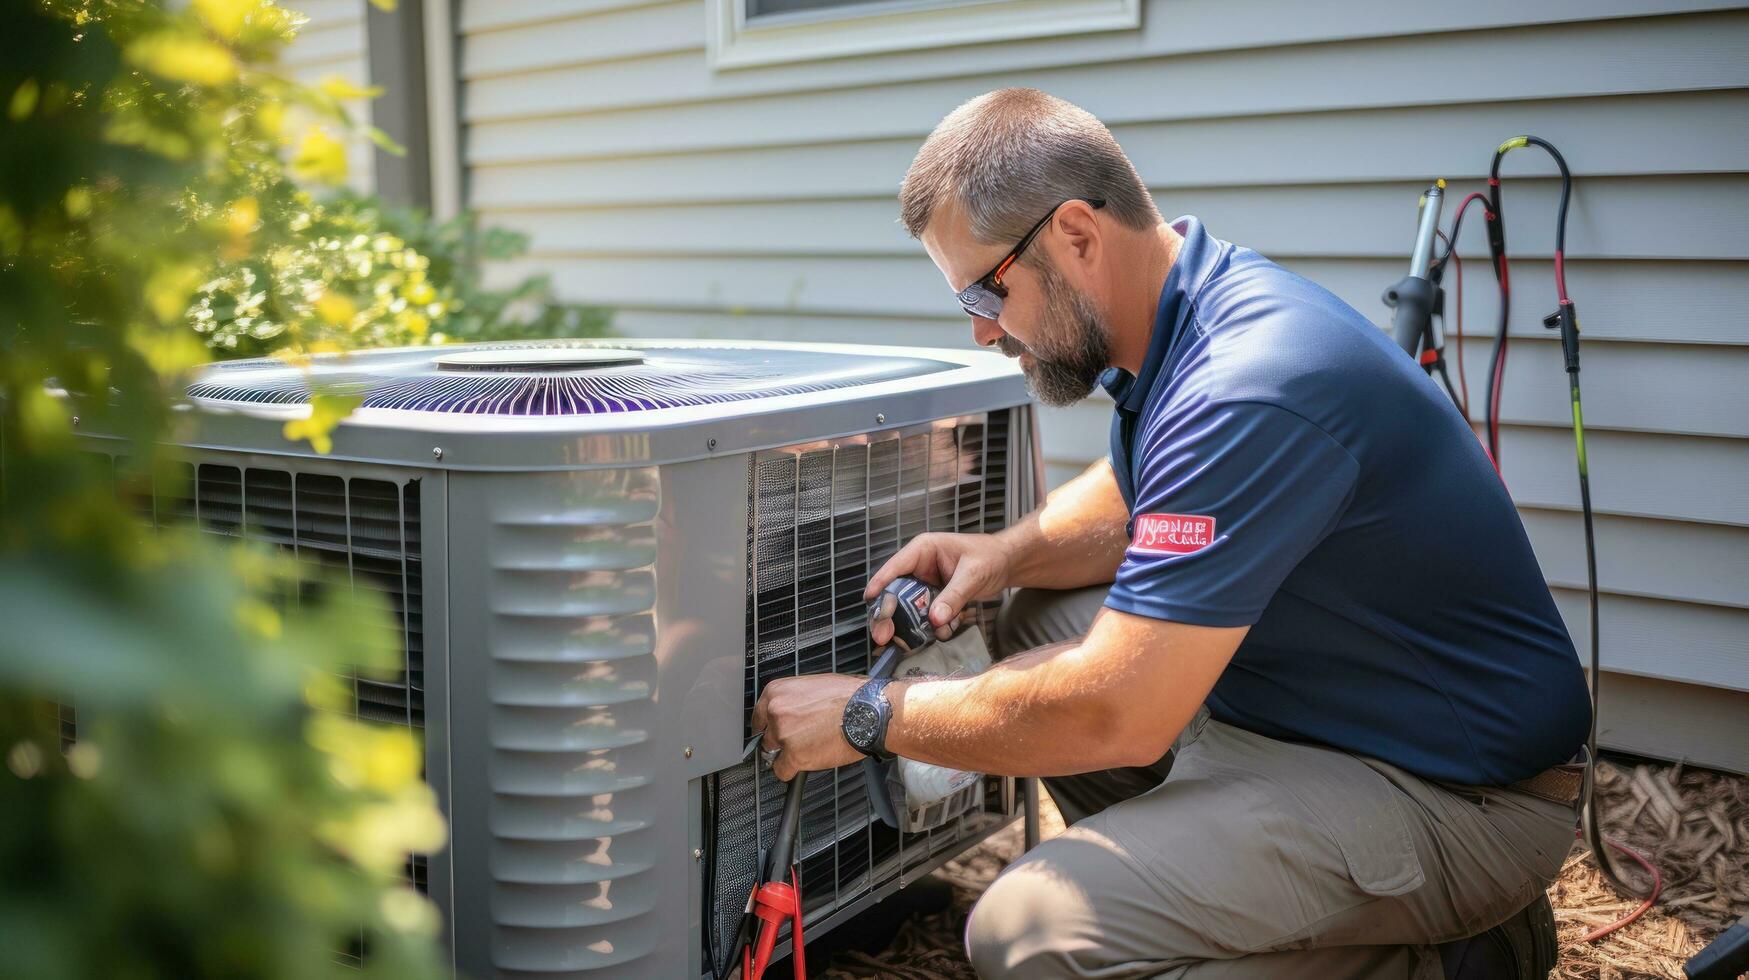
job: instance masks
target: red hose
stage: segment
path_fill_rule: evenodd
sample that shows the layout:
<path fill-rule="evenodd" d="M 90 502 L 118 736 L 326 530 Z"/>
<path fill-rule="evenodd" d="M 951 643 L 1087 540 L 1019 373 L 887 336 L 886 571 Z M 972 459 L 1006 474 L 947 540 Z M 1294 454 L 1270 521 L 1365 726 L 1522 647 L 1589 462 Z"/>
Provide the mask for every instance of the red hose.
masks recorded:
<path fill-rule="evenodd" d="M 1662 886 L 1661 874 L 1648 858 L 1612 838 L 1602 837 L 1607 846 L 1633 859 L 1650 875 L 1652 880 L 1650 892 L 1636 909 L 1615 921 L 1590 932 L 1581 938 L 1580 942 L 1594 942 L 1638 920 L 1654 905 L 1661 892 Z M 1594 855 L 1594 859 L 1601 864 L 1606 858 L 1602 855 Z M 1580 836 L 1577 830 L 1575 836 Z"/>

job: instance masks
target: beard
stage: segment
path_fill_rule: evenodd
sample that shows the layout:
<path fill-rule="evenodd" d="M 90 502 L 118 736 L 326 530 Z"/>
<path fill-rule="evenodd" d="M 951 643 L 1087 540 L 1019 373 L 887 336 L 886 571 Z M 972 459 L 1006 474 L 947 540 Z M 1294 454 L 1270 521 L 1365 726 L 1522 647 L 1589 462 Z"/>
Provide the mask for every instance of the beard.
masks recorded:
<path fill-rule="evenodd" d="M 1041 266 L 1038 273 L 1045 301 L 1038 338 L 1031 347 L 1004 333 L 997 345 L 1007 357 L 1016 358 L 1025 352 L 1032 355 L 1032 366 L 1023 366 L 1027 386 L 1036 399 L 1049 407 L 1064 407 L 1086 399 L 1111 361 L 1110 331 L 1090 299 L 1070 285 L 1053 267 Z"/>

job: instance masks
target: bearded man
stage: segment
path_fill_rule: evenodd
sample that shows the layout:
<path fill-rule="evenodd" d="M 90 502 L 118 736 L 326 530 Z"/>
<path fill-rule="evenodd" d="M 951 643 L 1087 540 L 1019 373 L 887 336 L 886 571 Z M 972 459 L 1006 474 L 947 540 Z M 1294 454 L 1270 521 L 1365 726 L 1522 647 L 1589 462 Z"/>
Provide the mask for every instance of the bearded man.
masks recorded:
<path fill-rule="evenodd" d="M 997 623 L 999 662 L 979 676 L 893 682 L 829 675 L 776 680 L 766 687 L 753 719 L 783 778 L 860 758 L 840 729 L 848 700 L 877 703 L 886 728 L 872 748 L 946 767 L 1042 778 L 1070 826 L 1008 867 L 975 906 L 966 932 L 969 958 L 989 978 L 1547 976 L 1555 951 L 1546 890 L 1572 844 L 1589 705 L 1580 665 L 1512 503 L 1464 418 L 1385 334 L 1327 290 L 1213 234 L 1194 216 L 1164 222 L 1141 178 L 1105 126 L 1084 110 L 1031 89 L 1005 89 L 974 99 L 945 118 L 924 143 L 902 185 L 901 217 L 956 293 L 977 342 L 1018 358 L 1038 401 L 1067 406 L 1102 384 L 1114 400 L 1110 453 L 1016 525 L 993 535 L 925 534 L 909 542 L 868 584 L 867 598 L 906 573 L 943 587 L 930 619 L 944 627 L 969 603 L 1016 588 Z"/>

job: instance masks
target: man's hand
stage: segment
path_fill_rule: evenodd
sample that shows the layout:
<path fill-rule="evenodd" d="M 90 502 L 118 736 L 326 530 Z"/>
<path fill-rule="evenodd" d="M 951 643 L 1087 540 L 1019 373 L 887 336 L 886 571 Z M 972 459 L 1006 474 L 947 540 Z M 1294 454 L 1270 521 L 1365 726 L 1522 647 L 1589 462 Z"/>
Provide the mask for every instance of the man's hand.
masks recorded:
<path fill-rule="evenodd" d="M 787 782 L 799 772 L 827 770 L 854 762 L 864 756 L 845 739 L 842 729 L 843 710 L 849 699 L 867 678 L 834 674 L 815 674 L 774 679 L 765 686 L 751 719 L 752 731 L 764 731 L 761 748 L 780 751 L 771 767 L 778 778 Z"/>
<path fill-rule="evenodd" d="M 927 615 L 940 640 L 950 639 L 967 603 L 997 597 L 1009 584 L 1012 556 L 1007 543 L 1000 535 L 930 532 L 916 536 L 882 566 L 866 586 L 863 599 L 871 602 L 888 584 L 900 577 L 909 574 L 940 590 Z M 870 637 L 878 647 L 891 641 L 894 629 L 889 612 L 887 618 L 875 617 L 869 624 Z"/>

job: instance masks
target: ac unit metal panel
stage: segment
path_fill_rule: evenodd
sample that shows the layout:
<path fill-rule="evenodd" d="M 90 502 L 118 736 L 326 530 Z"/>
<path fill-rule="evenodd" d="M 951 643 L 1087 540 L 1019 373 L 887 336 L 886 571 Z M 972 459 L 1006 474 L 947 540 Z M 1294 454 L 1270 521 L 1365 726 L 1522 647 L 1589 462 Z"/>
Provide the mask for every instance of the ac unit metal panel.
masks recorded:
<path fill-rule="evenodd" d="M 662 599 L 685 582 L 678 573 L 670 580 L 657 549 L 671 481 L 655 466 L 622 469 L 512 474 L 452 473 L 450 489 L 451 548 L 472 558 L 451 567 L 451 680 L 455 693 L 451 703 L 452 855 L 456 886 L 454 927 L 458 970 L 470 976 L 678 976 L 684 972 L 683 946 L 672 941 L 688 911 L 686 882 L 692 867 L 685 814 L 687 784 L 680 730 L 685 694 L 707 658 L 708 647 L 682 641 L 700 622 L 669 621 Z M 702 526 L 695 546 L 726 574 L 740 550 L 732 536 L 716 542 Z M 706 583 L 698 588 L 700 600 L 724 588 Z"/>

